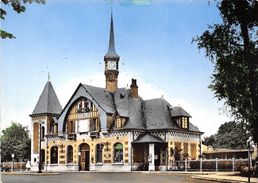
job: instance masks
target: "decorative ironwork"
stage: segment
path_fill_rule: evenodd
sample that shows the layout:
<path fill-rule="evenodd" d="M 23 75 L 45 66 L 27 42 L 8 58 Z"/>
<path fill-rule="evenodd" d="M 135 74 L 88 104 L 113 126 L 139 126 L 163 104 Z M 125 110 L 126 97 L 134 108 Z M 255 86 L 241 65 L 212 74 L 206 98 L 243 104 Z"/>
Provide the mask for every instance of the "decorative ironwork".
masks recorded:
<path fill-rule="evenodd" d="M 105 145 L 106 147 L 105 151 L 109 151 L 108 144 L 110 143 L 108 141 L 106 142 L 102 142 L 101 145 L 103 149 Z"/>
<path fill-rule="evenodd" d="M 62 154 L 64 152 L 64 148 L 63 150 L 64 146 L 63 144 L 57 146 L 60 148 Z"/>

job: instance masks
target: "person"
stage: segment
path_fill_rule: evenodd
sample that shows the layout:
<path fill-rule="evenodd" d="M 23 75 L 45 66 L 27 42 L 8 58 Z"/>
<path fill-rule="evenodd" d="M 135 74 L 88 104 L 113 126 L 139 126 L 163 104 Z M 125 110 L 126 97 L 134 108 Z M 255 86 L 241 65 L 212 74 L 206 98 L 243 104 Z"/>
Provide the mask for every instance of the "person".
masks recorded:
<path fill-rule="evenodd" d="M 30 171 L 31 167 L 30 161 L 28 160 L 26 164 L 26 171 Z"/>

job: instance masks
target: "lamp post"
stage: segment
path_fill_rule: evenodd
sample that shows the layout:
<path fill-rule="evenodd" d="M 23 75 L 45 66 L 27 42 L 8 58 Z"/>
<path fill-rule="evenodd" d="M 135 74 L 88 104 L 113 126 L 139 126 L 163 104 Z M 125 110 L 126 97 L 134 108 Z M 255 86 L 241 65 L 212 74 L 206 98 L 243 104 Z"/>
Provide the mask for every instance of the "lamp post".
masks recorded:
<path fill-rule="evenodd" d="M 41 128 L 42 122 L 39 122 L 39 126 L 40 124 L 39 129 L 39 160 L 38 169 L 38 173 L 42 173 L 41 166 L 42 162 L 40 161 L 42 161 L 41 156 Z"/>
<path fill-rule="evenodd" d="M 250 170 L 252 158 L 251 160 L 251 146 L 255 145 L 254 144 L 253 140 L 252 142 L 252 137 L 250 136 L 247 141 L 248 151 L 248 182 L 250 182 L 250 177 L 251 173 Z"/>
<path fill-rule="evenodd" d="M 12 158 L 12 171 L 14 171 L 14 154 L 11 154 Z"/>

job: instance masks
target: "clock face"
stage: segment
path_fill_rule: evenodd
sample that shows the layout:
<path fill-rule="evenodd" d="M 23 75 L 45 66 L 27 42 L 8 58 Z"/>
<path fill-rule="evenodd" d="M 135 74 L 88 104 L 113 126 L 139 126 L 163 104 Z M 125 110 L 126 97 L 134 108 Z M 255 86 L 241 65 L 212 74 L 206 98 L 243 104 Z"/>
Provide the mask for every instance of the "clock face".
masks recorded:
<path fill-rule="evenodd" d="M 116 62 L 115 61 L 112 61 L 108 62 L 108 69 L 113 70 L 117 69 L 116 68 Z"/>

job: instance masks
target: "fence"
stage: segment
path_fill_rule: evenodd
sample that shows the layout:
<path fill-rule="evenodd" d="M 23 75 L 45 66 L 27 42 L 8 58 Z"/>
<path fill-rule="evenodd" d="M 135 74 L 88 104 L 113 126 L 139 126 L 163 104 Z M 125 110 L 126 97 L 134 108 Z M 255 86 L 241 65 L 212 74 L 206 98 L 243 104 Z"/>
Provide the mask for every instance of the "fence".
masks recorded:
<path fill-rule="evenodd" d="M 13 171 L 11 170 L 18 171 L 22 171 L 26 170 L 26 162 L 2 162 L 1 165 L 1 171 Z"/>
<path fill-rule="evenodd" d="M 215 158 L 217 159 L 208 159 L 192 160 L 188 160 L 176 161 L 172 162 L 171 170 L 191 171 L 239 171 L 244 168 L 242 167 L 247 167 L 248 165 L 248 159 L 219 159 Z"/>

